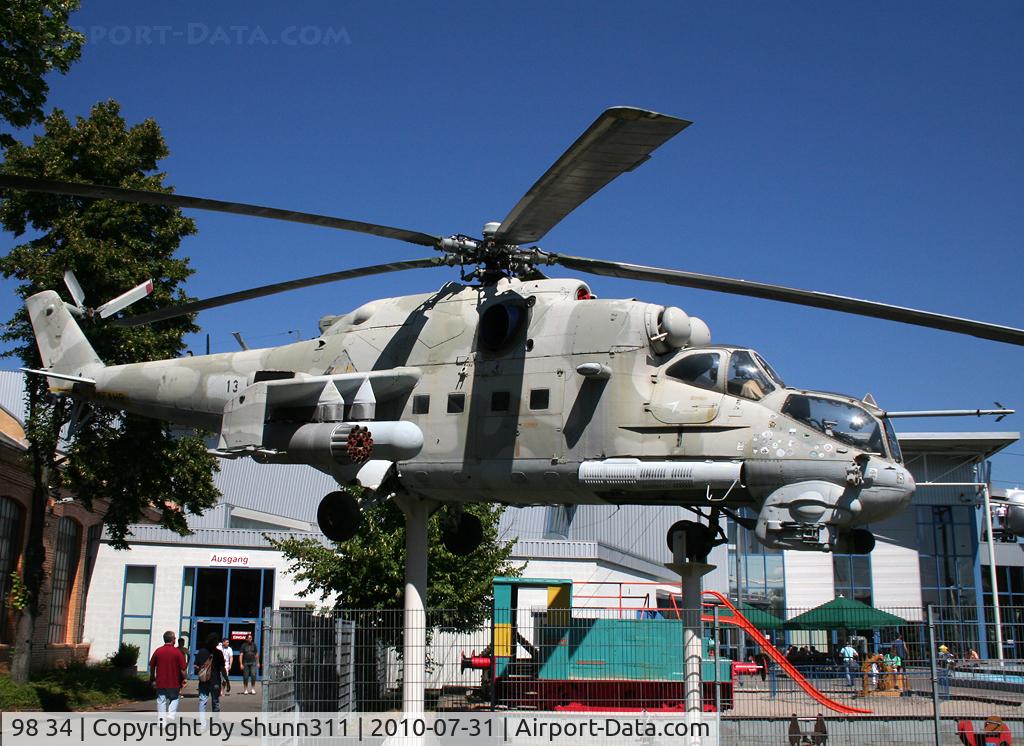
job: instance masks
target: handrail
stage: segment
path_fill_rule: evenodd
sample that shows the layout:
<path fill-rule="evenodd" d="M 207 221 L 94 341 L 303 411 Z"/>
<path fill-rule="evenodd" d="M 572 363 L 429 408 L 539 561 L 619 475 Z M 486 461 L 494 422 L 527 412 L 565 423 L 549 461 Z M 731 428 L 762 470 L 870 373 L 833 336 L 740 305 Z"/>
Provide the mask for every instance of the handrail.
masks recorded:
<path fill-rule="evenodd" d="M 842 714 L 872 714 L 871 710 L 849 706 L 831 699 L 810 684 L 803 676 L 761 633 L 727 598 L 717 591 L 703 591 L 704 595 L 711 596 L 732 612 L 732 616 L 718 616 L 719 623 L 734 624 L 744 630 L 776 664 L 810 696 L 824 706 Z M 702 621 L 714 621 L 712 616 L 702 614 Z"/>

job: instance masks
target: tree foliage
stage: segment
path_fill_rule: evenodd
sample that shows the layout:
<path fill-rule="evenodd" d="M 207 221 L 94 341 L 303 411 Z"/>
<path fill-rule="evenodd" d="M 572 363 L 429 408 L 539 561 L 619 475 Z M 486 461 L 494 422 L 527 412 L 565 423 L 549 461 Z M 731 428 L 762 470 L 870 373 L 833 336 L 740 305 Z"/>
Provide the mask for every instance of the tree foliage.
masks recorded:
<path fill-rule="evenodd" d="M 172 208 L 25 192 L 10 192 L 0 205 L 0 225 L 19 236 L 31 230 L 36 236 L 12 249 L 0 262 L 0 272 L 20 281 L 17 292 L 23 299 L 44 289 L 62 288 L 64 269 L 73 269 L 90 303 L 100 303 L 151 277 L 154 281 L 154 294 L 129 309 L 128 313 L 184 298 L 180 285 L 192 272 L 187 259 L 174 256 L 182 238 L 196 232 L 193 221 Z M 94 407 L 69 446 L 66 468 L 52 473 L 88 505 L 99 496 L 111 500 L 105 519 L 115 541 L 123 542 L 127 524 L 141 519 L 148 507 L 159 509 L 163 524 L 180 531 L 187 529 L 182 510 L 197 512 L 213 504 L 217 495 L 212 483 L 213 461 L 198 438 L 177 438 L 164 423 Z M 58 109 L 45 120 L 45 130 L 29 147 L 16 143 L 7 149 L 4 172 L 168 192 L 157 162 L 169 153 L 158 126 L 152 119 L 128 128 L 115 101 L 94 105 L 89 117 L 72 122 Z M 110 365 L 179 356 L 183 349 L 183 335 L 198 330 L 189 317 L 131 329 L 99 323 L 85 329 L 100 358 Z M 53 445 L 70 412 L 66 402 L 55 403 L 44 395 L 45 379 L 30 379 L 30 440 Z M 22 308 L 10 321 L 2 337 L 29 368 L 42 366 L 27 315 Z"/>
<path fill-rule="evenodd" d="M 89 507 L 100 497 L 107 501 L 104 519 L 115 545 L 124 547 L 128 524 L 156 513 L 164 526 L 186 532 L 185 512 L 200 512 L 213 504 L 218 496 L 211 477 L 215 465 L 199 436 L 179 437 L 167 424 L 96 407 L 85 409 L 70 443 L 62 442 L 62 432 L 72 416 L 71 402 L 49 395 L 45 379 L 30 375 L 26 381 L 28 461 L 34 484 L 22 568 L 27 604 L 18 624 L 11 674 L 17 681 L 27 676 L 35 619 L 39 616 L 44 550 L 42 533 L 47 500 L 63 487 Z M 195 233 L 195 224 L 177 209 L 8 190 L 0 204 L 0 226 L 25 239 L 0 260 L 0 273 L 18 281 L 17 293 L 23 298 L 45 289 L 61 289 L 64 270 L 73 269 L 90 304 L 97 305 L 152 277 L 155 293 L 126 311 L 131 314 L 184 298 L 180 285 L 192 272 L 187 259 L 174 257 L 182 238 Z M 29 145 L 14 143 L 6 148 L 2 170 L 7 173 L 170 192 L 157 165 L 168 151 L 157 124 L 152 119 L 128 128 L 115 101 L 94 105 L 89 117 L 71 122 L 59 109 L 46 118 L 43 132 Z M 124 328 L 101 323 L 85 324 L 85 331 L 100 358 L 110 365 L 179 356 L 183 349 L 183 335 L 197 330 L 189 317 L 152 327 Z M 11 318 L 0 338 L 12 346 L 5 354 L 19 357 L 26 367 L 39 369 L 41 361 L 24 307 Z"/>
<path fill-rule="evenodd" d="M 338 608 L 389 611 L 403 608 L 405 553 L 405 518 L 392 500 L 364 512 L 363 524 L 357 537 L 347 542 L 327 547 L 312 539 L 291 539 L 273 542 L 292 563 L 290 568 L 298 581 L 308 583 L 304 594 L 325 600 L 338 593 L 335 604 Z M 447 552 L 441 541 L 440 515 L 434 514 L 429 525 L 429 577 L 426 608 L 447 610 L 446 624 L 461 630 L 475 629 L 489 616 L 492 597 L 492 578 L 497 575 L 518 575 L 521 569 L 509 561 L 514 541 L 499 538 L 497 529 L 503 508 L 492 504 L 472 504 L 465 509 L 481 520 L 485 534 L 480 547 L 468 556 L 460 557 Z"/>
<path fill-rule="evenodd" d="M 5 0 L 3 11 L 0 15 L 0 117 L 14 127 L 21 128 L 42 121 L 44 104 L 49 90 L 45 78 L 46 74 L 54 70 L 65 73 L 80 54 L 84 36 L 68 26 L 69 15 L 80 7 L 78 0 Z M 9 146 L 15 141 L 9 133 L 0 132 L 0 145 Z"/>

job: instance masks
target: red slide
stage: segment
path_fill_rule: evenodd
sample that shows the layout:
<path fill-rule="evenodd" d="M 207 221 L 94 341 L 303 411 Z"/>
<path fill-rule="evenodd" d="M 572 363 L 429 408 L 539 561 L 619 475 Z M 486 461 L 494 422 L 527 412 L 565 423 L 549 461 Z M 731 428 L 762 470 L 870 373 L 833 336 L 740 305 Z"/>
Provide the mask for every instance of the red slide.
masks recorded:
<path fill-rule="evenodd" d="M 719 622 L 736 625 L 742 628 L 783 671 L 817 702 L 834 711 L 843 714 L 872 714 L 871 710 L 853 707 L 838 702 L 827 697 L 809 683 L 800 673 L 740 612 L 730 601 L 721 594 L 715 591 L 704 591 L 704 595 L 710 595 L 731 611 L 732 616 L 719 616 Z M 714 620 L 711 615 L 703 614 L 702 621 L 709 622 Z"/>

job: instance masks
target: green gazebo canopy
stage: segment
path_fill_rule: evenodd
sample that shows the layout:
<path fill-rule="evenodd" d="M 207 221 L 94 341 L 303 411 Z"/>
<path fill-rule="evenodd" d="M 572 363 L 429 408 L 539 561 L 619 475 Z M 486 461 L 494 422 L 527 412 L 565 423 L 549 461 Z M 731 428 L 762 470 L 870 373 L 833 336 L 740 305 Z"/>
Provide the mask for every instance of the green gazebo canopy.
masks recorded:
<path fill-rule="evenodd" d="M 906 625 L 906 620 L 892 614 L 876 609 L 861 602 L 839 596 L 835 599 L 790 619 L 785 622 L 785 628 L 792 630 L 828 630 L 844 628 L 849 629 L 873 629 Z"/>

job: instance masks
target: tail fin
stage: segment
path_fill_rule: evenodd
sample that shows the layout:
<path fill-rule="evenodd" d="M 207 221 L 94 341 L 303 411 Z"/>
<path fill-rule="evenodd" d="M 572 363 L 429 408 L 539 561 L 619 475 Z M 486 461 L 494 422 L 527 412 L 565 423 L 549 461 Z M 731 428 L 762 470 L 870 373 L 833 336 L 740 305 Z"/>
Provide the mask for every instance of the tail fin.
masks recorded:
<path fill-rule="evenodd" d="M 104 365 L 58 294 L 51 290 L 35 294 L 25 301 L 45 370 L 72 376 L 89 377 Z"/>

